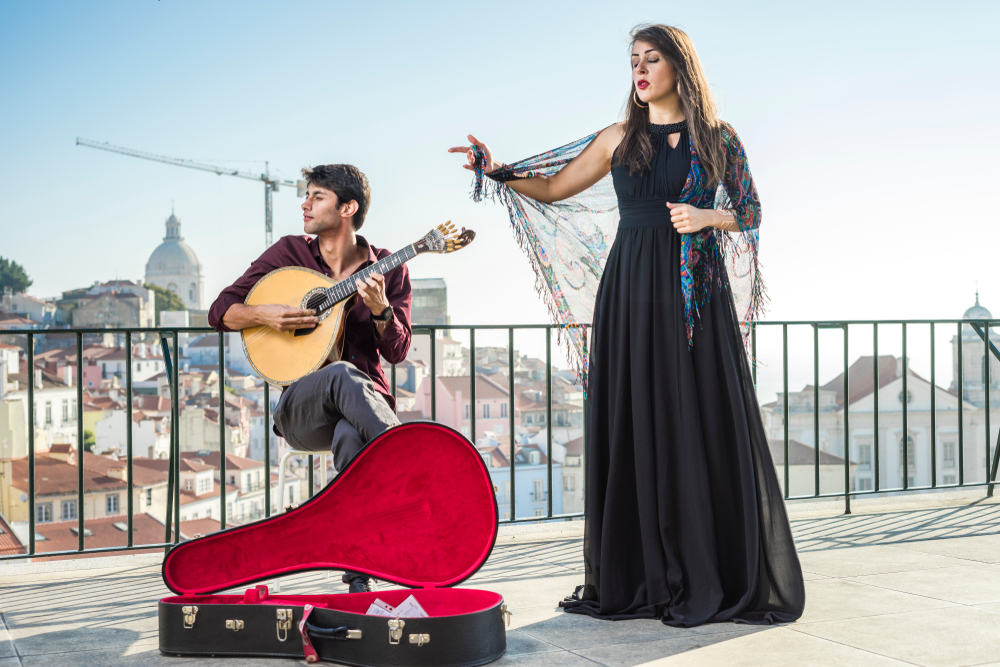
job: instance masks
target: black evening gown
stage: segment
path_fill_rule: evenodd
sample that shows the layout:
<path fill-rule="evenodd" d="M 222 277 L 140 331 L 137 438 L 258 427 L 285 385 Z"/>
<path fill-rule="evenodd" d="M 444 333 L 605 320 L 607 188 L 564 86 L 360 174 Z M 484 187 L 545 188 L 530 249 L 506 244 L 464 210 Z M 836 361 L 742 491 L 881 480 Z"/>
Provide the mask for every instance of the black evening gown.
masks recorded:
<path fill-rule="evenodd" d="M 718 267 L 724 284 L 713 283 L 711 300 L 696 319 L 692 349 L 688 345 L 679 270 L 681 237 L 671 224 L 666 201 L 677 201 L 690 170 L 689 136 L 685 126 L 676 147 L 669 146 L 667 132 L 677 128 L 652 126 L 655 155 L 648 171 L 634 174 L 620 165 L 611 170 L 622 219 L 596 296 L 589 367 L 586 479 L 585 585 L 560 604 L 568 611 L 603 619 L 660 618 L 664 624 L 683 627 L 721 621 L 753 623 L 790 622 L 800 617 L 804 604 L 804 584 L 778 482 L 769 451 L 724 267 Z"/>

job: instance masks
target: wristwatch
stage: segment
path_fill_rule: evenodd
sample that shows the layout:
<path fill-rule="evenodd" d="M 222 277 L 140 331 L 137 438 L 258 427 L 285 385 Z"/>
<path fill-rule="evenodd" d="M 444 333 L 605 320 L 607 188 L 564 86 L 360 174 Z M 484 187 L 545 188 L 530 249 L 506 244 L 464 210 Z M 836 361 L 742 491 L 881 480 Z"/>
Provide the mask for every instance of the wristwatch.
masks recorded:
<path fill-rule="evenodd" d="M 393 316 L 393 309 L 391 305 L 385 308 L 381 314 L 382 315 L 377 316 L 373 314 L 371 316 L 372 320 L 376 322 L 388 322 L 392 320 Z"/>

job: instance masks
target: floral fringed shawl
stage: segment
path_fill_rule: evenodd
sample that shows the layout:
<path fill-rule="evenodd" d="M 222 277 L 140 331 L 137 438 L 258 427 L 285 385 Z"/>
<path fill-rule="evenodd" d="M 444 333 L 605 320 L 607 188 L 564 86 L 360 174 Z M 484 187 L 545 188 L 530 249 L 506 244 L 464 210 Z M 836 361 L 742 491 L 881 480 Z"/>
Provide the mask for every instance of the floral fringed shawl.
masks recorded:
<path fill-rule="evenodd" d="M 506 166 L 484 177 L 484 154 L 477 146 L 473 199 L 480 202 L 485 197 L 502 202 L 507 208 L 516 239 L 526 253 L 536 276 L 536 289 L 546 304 L 561 339 L 564 333 L 569 339 L 569 362 L 582 380 L 586 383 L 589 325 L 593 314 L 597 290 L 619 220 L 616 195 L 610 173 L 582 193 L 550 205 L 520 195 L 504 183 L 511 180 L 553 175 L 573 159 L 596 137 L 597 133 L 553 150 Z M 682 236 L 680 266 L 688 343 L 693 346 L 693 333 L 699 308 L 709 303 L 712 280 L 729 280 L 745 343 L 749 343 L 750 325 L 761 316 L 766 299 L 758 258 L 760 204 L 743 146 L 733 127 L 722 122 L 721 133 L 727 164 L 721 184 L 706 184 L 699 160 L 691 141 L 691 168 L 679 201 L 700 208 L 724 209 L 733 213 L 741 231 L 733 233 L 711 228 Z M 725 272 L 716 269 L 725 265 Z"/>

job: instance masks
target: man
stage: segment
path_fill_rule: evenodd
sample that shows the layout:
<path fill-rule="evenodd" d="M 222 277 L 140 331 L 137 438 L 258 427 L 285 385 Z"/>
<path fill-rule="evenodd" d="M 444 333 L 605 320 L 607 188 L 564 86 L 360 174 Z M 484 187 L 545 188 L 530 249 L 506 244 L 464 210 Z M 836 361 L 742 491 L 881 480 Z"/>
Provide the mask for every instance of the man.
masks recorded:
<path fill-rule="evenodd" d="M 288 386 L 282 393 L 274 413 L 274 431 L 297 449 L 332 452 L 337 470 L 341 472 L 366 443 L 390 427 L 400 423 L 395 414 L 395 403 L 379 361 L 379 354 L 392 364 L 404 361 L 411 341 L 410 309 L 412 292 L 405 263 L 384 276 L 374 272 L 365 282 L 357 281 L 359 299 L 347 315 L 340 361 L 336 360 Z M 248 293 L 264 274 L 284 266 L 308 267 L 339 282 L 391 253 L 373 246 L 358 234 L 370 205 L 370 187 L 364 174 L 353 165 L 333 164 L 302 170 L 309 186 L 303 207 L 304 230 L 309 236 L 284 236 L 254 261 L 243 276 L 220 294 L 209 311 L 209 322 L 217 331 L 236 331 L 262 324 L 283 331 L 314 327 L 318 320 L 316 312 L 278 304 L 251 306 L 243 304 Z M 343 578 L 352 593 L 372 590 L 369 577 L 348 571 Z"/>

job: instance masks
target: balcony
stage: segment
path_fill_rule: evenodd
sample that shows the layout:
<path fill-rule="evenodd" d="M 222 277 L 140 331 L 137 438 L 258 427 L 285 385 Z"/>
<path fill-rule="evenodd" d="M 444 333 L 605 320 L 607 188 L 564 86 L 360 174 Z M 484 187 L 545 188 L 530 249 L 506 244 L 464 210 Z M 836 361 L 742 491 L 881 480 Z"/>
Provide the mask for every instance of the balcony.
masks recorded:
<path fill-rule="evenodd" d="M 909 397 L 908 345 L 917 326 L 929 326 L 932 351 L 935 328 L 958 332 L 958 356 L 963 355 L 962 321 L 761 323 L 753 332 L 754 358 L 769 360 L 783 392 L 768 409 L 774 421 L 772 451 L 785 454 L 780 475 L 806 580 L 807 602 L 804 618 L 788 626 L 760 628 L 721 623 L 682 631 L 650 620 L 611 624 L 560 612 L 555 603 L 583 581 L 581 514 L 561 514 L 549 504 L 544 517 L 527 516 L 533 507 L 512 508 L 489 561 L 465 586 L 500 591 L 515 613 L 508 635 L 508 654 L 496 665 L 643 665 L 667 657 L 670 664 L 743 665 L 753 655 L 769 664 L 982 665 L 996 660 L 1000 639 L 1000 508 L 992 493 L 997 473 L 997 448 L 993 446 L 989 407 L 979 411 L 990 438 L 985 441 L 960 426 L 947 442 L 931 427 L 926 451 L 876 437 L 887 422 L 915 425 L 918 411 L 907 398 L 865 414 L 876 436 L 863 460 L 852 428 L 863 422 L 852 403 L 847 410 L 821 404 L 820 367 L 829 361 L 829 340 L 820 350 L 821 333 L 841 336 L 832 356 L 843 368 L 843 396 L 851 396 L 848 336 L 862 326 L 874 332 L 873 359 L 879 360 L 878 331 L 902 325 L 901 397 Z M 168 506 L 173 510 L 154 541 L 139 539 L 139 515 L 128 493 L 122 546 L 98 548 L 78 516 L 78 549 L 49 554 L 36 547 L 33 515 L 27 554 L 0 556 L 0 665 L 10 664 L 175 664 L 176 659 L 157 653 L 156 600 L 168 594 L 158 573 L 163 550 L 182 540 L 176 487 L 179 441 L 172 433 Z M 803 394 L 816 408 L 805 410 L 788 399 L 790 372 L 788 330 L 802 326 L 814 332 L 813 384 Z M 795 448 L 791 421 L 807 420 L 805 431 L 820 435 L 826 418 L 840 414 L 826 441 L 817 436 L 807 445 L 809 484 L 805 491 L 794 488 Z M 546 382 L 552 387 L 551 327 L 443 327 L 417 327 L 415 335 L 434 335 L 436 329 L 466 330 L 472 348 L 484 330 L 500 330 L 513 346 L 516 331 L 538 329 L 546 337 Z M 310 572 L 281 579 L 282 593 L 345 592 L 338 576 Z M 200 329 L 157 329 L 177 396 L 176 336 Z M 769 328 L 785 341 L 769 359 L 757 346 Z M 832 478 L 822 476 L 830 450 L 840 442 L 845 453 Z M 997 356 L 984 321 L 975 354 Z M 926 415 L 938 426 L 954 416 L 937 407 Z M 270 436 L 265 429 L 265 479 L 270 479 Z M 547 489 L 555 485 L 550 444 Z M 271 487 L 264 485 L 266 514 L 271 514 Z M 100 556 L 81 560 L 49 560 L 53 556 Z M 287 665 L 289 661 L 256 659 L 253 663 Z M 29 452 L 35 453 L 34 428 L 29 429 Z M 438 411 L 431 382 L 431 418 Z M 78 436 L 82 443 L 82 408 L 79 401 Z M 515 498 L 513 466 L 510 472 L 510 500 Z M 264 411 L 269 412 L 269 389 L 264 385 Z M 853 479 L 866 460 L 865 480 Z M 507 414 L 514 428 L 514 395 Z M 126 372 L 125 391 L 131 399 L 131 378 Z M 551 401 L 544 431 L 552 429 Z M 42 421 L 30 406 L 29 423 Z M 912 468 L 918 457 L 917 475 L 901 475 Z M 396 368 L 391 368 L 390 383 L 396 389 Z M 176 400 L 169 420 L 177 424 Z M 20 332 L 30 339 L 43 330 Z M 475 383 L 470 382 L 470 399 L 475 402 Z M 122 330 L 125 338 L 142 331 Z M 872 369 L 878 387 L 880 368 Z M 129 457 L 127 479 L 133 479 Z"/>
<path fill-rule="evenodd" d="M 786 626 L 759 627 L 722 623 L 691 629 L 672 628 L 651 620 L 605 622 L 563 613 L 555 604 L 582 581 L 582 521 L 503 526 L 490 560 L 465 586 L 502 593 L 514 613 L 507 635 L 508 653 L 494 665 L 542 666 L 733 665 L 981 665 L 994 661 L 1000 646 L 1000 504 L 971 490 L 935 496 L 916 495 L 894 498 L 892 503 L 870 499 L 857 500 L 852 515 L 843 515 L 843 501 L 791 504 L 791 521 L 806 578 L 807 602 L 804 617 Z M 6 625 L 0 631 L 1 664 L 89 666 L 200 664 L 204 661 L 161 655 L 157 649 L 157 600 L 169 594 L 160 577 L 161 554 L 136 554 L 81 560 L 0 563 L 0 605 Z M 347 592 L 338 575 L 312 572 L 282 578 L 280 592 L 293 594 Z M 296 663 L 286 659 L 253 659 L 255 665 L 289 666 Z"/>

